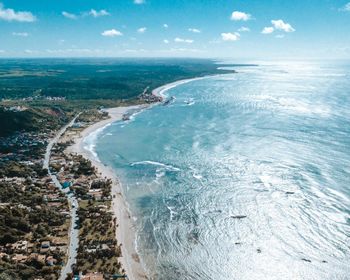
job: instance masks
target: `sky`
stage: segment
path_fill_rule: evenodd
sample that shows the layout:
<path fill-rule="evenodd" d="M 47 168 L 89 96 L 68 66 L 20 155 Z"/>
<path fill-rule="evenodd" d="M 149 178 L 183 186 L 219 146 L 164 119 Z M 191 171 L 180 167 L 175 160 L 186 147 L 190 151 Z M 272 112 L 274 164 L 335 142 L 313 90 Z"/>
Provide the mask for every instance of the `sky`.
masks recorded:
<path fill-rule="evenodd" d="M 47 1 L 37 0 L 0 0 L 0 57 L 194 57 L 217 58 L 277 59 L 284 58 L 346 59 L 350 59 L 350 0 L 189 0 L 51 0 Z"/>

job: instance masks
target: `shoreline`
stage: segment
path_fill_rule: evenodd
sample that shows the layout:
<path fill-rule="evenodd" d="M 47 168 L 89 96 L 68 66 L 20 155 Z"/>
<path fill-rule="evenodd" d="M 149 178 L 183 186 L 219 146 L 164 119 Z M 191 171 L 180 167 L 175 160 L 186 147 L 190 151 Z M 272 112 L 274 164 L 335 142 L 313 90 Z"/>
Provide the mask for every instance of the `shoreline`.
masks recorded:
<path fill-rule="evenodd" d="M 131 110 L 141 110 L 148 107 L 148 105 L 135 105 L 137 106 L 119 107 L 106 109 L 110 117 L 110 118 L 97 122 L 86 128 L 80 132 L 79 136 L 74 138 L 74 144 L 67 148 L 67 152 L 78 154 L 89 160 L 102 176 L 112 179 L 112 187 L 111 192 L 112 198 L 112 210 L 117 220 L 116 238 L 121 247 L 122 255 L 119 259 L 128 276 L 129 280 L 138 279 L 147 279 L 145 271 L 139 260 L 138 254 L 136 250 L 136 234 L 127 203 L 123 195 L 123 190 L 118 178 L 112 168 L 101 163 L 95 155 L 84 147 L 84 139 L 90 135 L 90 134 L 103 129 L 111 123 L 122 120 L 124 114 Z"/>
<path fill-rule="evenodd" d="M 201 77 L 192 78 L 184 79 L 169 83 L 161 86 L 152 90 L 152 94 L 161 97 L 162 99 L 166 98 L 166 95 L 163 94 L 164 92 L 169 90 L 180 85 L 185 84 L 190 82 L 204 79 L 217 76 L 226 75 L 224 74 L 215 74 L 213 75 L 209 75 Z"/>
<path fill-rule="evenodd" d="M 137 251 L 137 239 L 134 222 L 131 215 L 126 199 L 124 198 L 122 186 L 117 176 L 112 168 L 100 162 L 93 150 L 89 150 L 84 147 L 84 140 L 93 133 L 97 133 L 97 134 L 110 124 L 122 120 L 124 115 L 132 110 L 138 112 L 146 108 L 150 108 L 159 102 L 151 104 L 145 104 L 130 106 L 109 108 L 104 110 L 109 114 L 110 118 L 97 122 L 87 127 L 79 133 L 79 136 L 73 138 L 74 142 L 71 146 L 67 147 L 67 152 L 78 154 L 91 161 L 103 178 L 104 177 L 112 179 L 112 188 L 111 193 L 113 198 L 112 201 L 112 208 L 114 215 L 117 219 L 118 226 L 116 230 L 116 237 L 119 244 L 122 244 L 121 248 L 122 252 L 122 257 L 119 258 L 123 268 L 125 270 L 129 280 L 138 279 L 149 279 L 146 269 L 142 264 Z M 166 97 L 163 93 L 168 90 L 182 84 L 211 77 L 208 76 L 194 78 L 181 80 L 169 83 L 152 90 L 153 95 L 160 97 L 164 100 Z"/>

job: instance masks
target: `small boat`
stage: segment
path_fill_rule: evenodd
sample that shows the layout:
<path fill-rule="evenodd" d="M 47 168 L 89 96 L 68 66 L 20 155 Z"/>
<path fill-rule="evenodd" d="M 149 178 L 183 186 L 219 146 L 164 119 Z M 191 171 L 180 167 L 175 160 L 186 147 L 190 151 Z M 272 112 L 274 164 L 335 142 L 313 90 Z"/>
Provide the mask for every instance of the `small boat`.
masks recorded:
<path fill-rule="evenodd" d="M 163 106 L 169 105 L 175 98 L 176 97 L 172 96 L 170 98 L 166 100 L 163 104 Z"/>
<path fill-rule="evenodd" d="M 188 99 L 190 100 L 186 100 L 183 102 L 187 105 L 193 105 L 195 103 L 193 99 L 193 98 Z"/>

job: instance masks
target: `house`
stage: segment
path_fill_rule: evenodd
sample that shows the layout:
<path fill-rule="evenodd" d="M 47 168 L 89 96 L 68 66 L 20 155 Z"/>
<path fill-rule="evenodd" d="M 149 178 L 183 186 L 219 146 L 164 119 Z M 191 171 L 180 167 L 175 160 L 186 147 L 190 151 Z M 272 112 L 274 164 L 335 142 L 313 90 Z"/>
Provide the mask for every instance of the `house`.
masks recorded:
<path fill-rule="evenodd" d="M 43 241 L 41 244 L 41 248 L 49 248 L 50 246 L 50 241 Z"/>
<path fill-rule="evenodd" d="M 95 272 L 93 273 L 88 273 L 84 275 L 82 275 L 80 276 L 80 280 L 104 280 L 103 274 L 101 273 Z"/>
<path fill-rule="evenodd" d="M 16 262 L 23 263 L 27 261 L 28 257 L 28 256 L 21 254 L 15 254 L 12 258 L 12 260 Z"/>
<path fill-rule="evenodd" d="M 45 253 L 49 251 L 50 247 L 50 241 L 43 241 L 41 244 L 40 252 L 43 253 Z"/>
<path fill-rule="evenodd" d="M 58 246 L 62 246 L 67 245 L 67 241 L 66 238 L 54 237 L 51 241 L 52 245 Z"/>
<path fill-rule="evenodd" d="M 62 203 L 60 202 L 48 202 L 48 206 L 51 207 L 57 207 L 57 208 L 61 207 Z"/>
<path fill-rule="evenodd" d="M 48 256 L 46 259 L 46 263 L 50 266 L 52 266 L 56 264 L 57 262 L 57 260 L 51 256 Z"/>
<path fill-rule="evenodd" d="M 59 237 L 64 237 L 68 235 L 68 231 L 64 229 L 60 230 L 59 233 L 58 231 L 56 235 Z M 69 216 L 69 213 L 68 214 Z"/>
<path fill-rule="evenodd" d="M 93 197 L 97 200 L 101 200 L 102 196 L 102 192 L 101 189 L 90 189 L 88 192 L 88 194 L 92 197 Z"/>
<path fill-rule="evenodd" d="M 38 262 L 43 263 L 44 265 L 46 257 L 47 256 L 41 254 L 37 255 L 37 258 L 36 258 Z"/>
<path fill-rule="evenodd" d="M 26 252 L 28 248 L 28 241 L 24 240 L 20 241 L 17 241 L 17 242 L 13 244 L 13 249 L 15 249 L 17 251 L 22 251 Z"/>

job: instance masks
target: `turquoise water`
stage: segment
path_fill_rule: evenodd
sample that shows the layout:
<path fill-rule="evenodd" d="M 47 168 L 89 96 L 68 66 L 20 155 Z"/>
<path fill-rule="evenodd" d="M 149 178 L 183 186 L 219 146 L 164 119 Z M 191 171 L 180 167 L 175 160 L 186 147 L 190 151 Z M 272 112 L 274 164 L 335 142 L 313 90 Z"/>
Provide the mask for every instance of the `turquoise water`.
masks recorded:
<path fill-rule="evenodd" d="M 95 150 L 101 161 L 113 167 L 120 178 L 138 229 L 138 249 L 149 274 L 155 279 L 350 279 L 350 250 L 349 246 L 350 224 L 350 64 L 332 63 L 294 63 L 262 64 L 256 67 L 236 67 L 238 73 L 192 81 L 168 90 L 165 94 L 176 98 L 169 106 L 155 106 L 134 116 L 131 121 L 115 123 L 102 131 L 98 138 Z"/>

